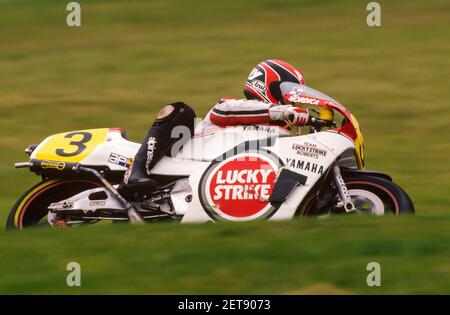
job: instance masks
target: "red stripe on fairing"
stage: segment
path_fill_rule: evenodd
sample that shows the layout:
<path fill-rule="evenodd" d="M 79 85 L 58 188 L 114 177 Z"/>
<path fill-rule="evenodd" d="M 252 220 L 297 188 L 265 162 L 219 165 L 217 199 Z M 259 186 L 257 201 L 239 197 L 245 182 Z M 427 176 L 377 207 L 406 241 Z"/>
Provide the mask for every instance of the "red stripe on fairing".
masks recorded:
<path fill-rule="evenodd" d="M 124 129 L 122 128 L 109 128 L 109 131 L 114 132 L 123 132 Z"/>
<path fill-rule="evenodd" d="M 376 187 L 382 190 L 388 194 L 391 198 L 394 203 L 396 214 L 397 216 L 399 213 L 399 206 L 397 201 L 394 195 L 388 190 L 384 187 L 380 185 L 370 182 L 359 181 L 356 181 L 352 182 L 346 183 L 346 185 L 355 184 L 365 184 L 367 185 Z"/>
<path fill-rule="evenodd" d="M 277 72 L 264 62 L 260 64 L 266 74 L 265 76 L 266 94 L 271 102 L 275 104 L 279 104 L 280 103 L 271 93 L 269 87 L 270 82 L 278 81 L 281 79 Z"/>
<path fill-rule="evenodd" d="M 67 183 L 67 181 L 61 181 L 48 186 L 41 190 L 28 200 L 26 204 L 22 207 L 20 216 L 19 221 L 19 229 L 23 229 L 23 218 L 27 208 L 32 201 L 45 192 L 51 188 L 55 187 L 62 184 Z M 97 185 L 97 186 L 101 186 L 100 184 L 93 181 L 83 180 L 77 180 L 73 181 L 69 181 L 73 183 L 75 182 L 84 183 L 91 183 Z"/>

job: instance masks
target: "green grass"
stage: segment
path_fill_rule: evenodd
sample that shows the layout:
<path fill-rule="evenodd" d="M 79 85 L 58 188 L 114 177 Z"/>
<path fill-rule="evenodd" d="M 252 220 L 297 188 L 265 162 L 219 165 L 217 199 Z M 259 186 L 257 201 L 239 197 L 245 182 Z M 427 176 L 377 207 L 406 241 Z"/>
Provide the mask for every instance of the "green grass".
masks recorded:
<path fill-rule="evenodd" d="M 98 226 L 66 230 L 37 229 L 24 232 L 7 233 L 0 244 L 0 250 L 7 258 L 1 260 L 0 293 L 228 293 L 287 293 L 291 294 L 308 293 L 421 293 L 448 292 L 450 279 L 449 268 L 450 233 L 448 216 L 432 216 L 395 218 L 344 217 L 320 220 L 310 219 L 291 222 L 238 224 L 193 225 L 159 224 L 132 227 L 128 225 Z M 81 264 L 81 287 L 66 287 L 65 280 L 67 275 L 66 266 L 71 260 Z M 370 287 L 366 286 L 367 264 L 374 261 L 381 265 L 381 287 Z"/>
<path fill-rule="evenodd" d="M 181 292 L 272 293 L 326 291 L 338 292 L 391 293 L 450 292 L 448 233 L 450 202 L 450 148 L 448 133 L 450 114 L 449 65 L 450 45 L 449 38 L 450 5 L 447 0 L 419 1 L 382 1 L 382 28 L 366 27 L 367 1 L 268 1 L 116 1 L 96 0 L 82 1 L 82 28 L 70 28 L 65 25 L 65 1 L 0 1 L 0 224 L 4 225 L 9 209 L 22 192 L 39 179 L 30 173 L 12 168 L 13 162 L 26 160 L 23 149 L 53 133 L 95 127 L 124 127 L 134 141 L 140 141 L 160 106 L 169 102 L 182 100 L 193 105 L 201 117 L 221 96 L 229 95 L 240 96 L 243 83 L 254 64 L 269 57 L 283 59 L 302 69 L 308 84 L 336 98 L 348 107 L 359 119 L 365 136 L 368 168 L 388 172 L 411 196 L 419 214 L 413 218 L 340 218 L 329 220 L 266 224 L 180 226 L 167 224 L 139 227 L 125 225 L 93 227 L 68 231 L 36 230 L 23 233 L 0 233 L 0 292 L 61 292 L 90 293 Z M 77 259 L 83 266 L 83 288 L 71 289 L 64 286 L 66 262 Z M 382 262 L 383 287 L 375 289 L 365 286 L 365 264 L 371 260 Z"/>

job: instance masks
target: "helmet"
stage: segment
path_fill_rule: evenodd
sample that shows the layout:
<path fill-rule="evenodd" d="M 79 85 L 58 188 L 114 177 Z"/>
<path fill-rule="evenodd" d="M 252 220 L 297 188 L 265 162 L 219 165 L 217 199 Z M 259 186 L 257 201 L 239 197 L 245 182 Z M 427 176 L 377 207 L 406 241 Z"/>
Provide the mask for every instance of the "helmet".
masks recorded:
<path fill-rule="evenodd" d="M 304 84 L 303 74 L 298 69 L 283 61 L 275 59 L 271 59 L 261 62 L 255 66 L 249 75 L 243 91 L 247 99 L 258 99 L 262 101 L 277 104 L 283 104 L 283 100 L 280 89 L 280 84 L 284 82 L 291 82 L 299 84 Z"/>

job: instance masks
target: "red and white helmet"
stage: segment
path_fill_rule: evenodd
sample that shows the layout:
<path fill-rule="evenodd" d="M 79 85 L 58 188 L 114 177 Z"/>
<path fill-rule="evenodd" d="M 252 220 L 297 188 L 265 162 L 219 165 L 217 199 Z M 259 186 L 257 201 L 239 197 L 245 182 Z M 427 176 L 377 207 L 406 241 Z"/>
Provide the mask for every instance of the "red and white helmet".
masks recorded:
<path fill-rule="evenodd" d="M 247 99 L 259 99 L 262 101 L 277 104 L 283 104 L 283 100 L 280 89 L 280 84 L 284 82 L 291 82 L 300 84 L 304 84 L 303 75 L 301 71 L 289 64 L 283 61 L 275 59 L 270 59 L 262 62 L 255 66 L 249 75 L 243 91 Z"/>

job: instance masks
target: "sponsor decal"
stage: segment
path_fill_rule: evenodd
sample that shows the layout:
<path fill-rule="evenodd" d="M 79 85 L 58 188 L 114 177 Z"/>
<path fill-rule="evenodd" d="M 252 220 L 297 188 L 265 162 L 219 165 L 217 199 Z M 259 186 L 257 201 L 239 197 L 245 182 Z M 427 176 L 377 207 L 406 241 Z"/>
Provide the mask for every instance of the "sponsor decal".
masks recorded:
<path fill-rule="evenodd" d="M 42 169 L 55 169 L 60 171 L 64 169 L 66 165 L 65 162 L 51 161 L 42 161 L 40 165 Z"/>
<path fill-rule="evenodd" d="M 321 100 L 313 98 L 297 95 L 291 95 L 288 97 L 288 101 L 293 103 L 297 103 L 313 105 L 318 105 L 320 101 Z"/>
<path fill-rule="evenodd" d="M 94 207 L 100 207 L 105 206 L 106 202 L 107 201 L 101 200 L 103 201 L 93 201 L 89 202 L 89 206 Z"/>
<path fill-rule="evenodd" d="M 278 127 L 267 126 L 253 125 L 246 125 L 248 126 L 244 126 L 244 131 L 259 131 L 271 133 L 278 133 L 280 128 Z"/>
<path fill-rule="evenodd" d="M 214 164 L 207 170 L 202 178 L 200 185 L 200 200 L 206 211 L 214 219 L 234 221 L 245 221 L 269 217 L 278 209 L 269 203 L 269 199 L 276 181 L 277 172 L 280 166 L 280 161 L 269 154 L 262 154 L 246 152 L 234 156 L 222 162 Z"/>
<path fill-rule="evenodd" d="M 154 152 L 156 148 L 156 144 L 157 142 L 155 137 L 149 137 L 149 138 L 147 142 L 147 151 L 146 168 L 147 174 L 150 175 L 150 171 L 149 170 L 150 168 L 150 164 L 153 160 Z"/>
<path fill-rule="evenodd" d="M 326 157 L 327 153 L 328 152 L 324 149 L 318 148 L 316 144 L 305 142 L 306 143 L 298 144 L 294 144 L 292 145 L 292 149 L 299 155 L 305 156 L 306 157 L 318 159 L 320 157 Z"/>
<path fill-rule="evenodd" d="M 267 89 L 266 85 L 261 81 L 259 80 L 255 80 L 251 81 L 251 83 L 252 87 L 261 92 L 265 92 Z"/>
<path fill-rule="evenodd" d="M 299 159 L 286 158 L 286 166 L 291 168 L 295 168 L 301 170 L 306 171 L 320 175 L 322 175 L 324 170 L 323 166 L 316 163 L 314 163 Z"/>
<path fill-rule="evenodd" d="M 111 153 L 109 157 L 108 162 L 124 167 L 128 168 L 131 164 L 132 163 L 132 159 L 130 159 L 124 156 L 120 155 L 116 153 Z"/>
<path fill-rule="evenodd" d="M 290 92 L 287 94 L 292 95 L 302 95 L 304 92 L 304 86 L 302 85 L 297 85 L 299 86 L 294 86 Z"/>

